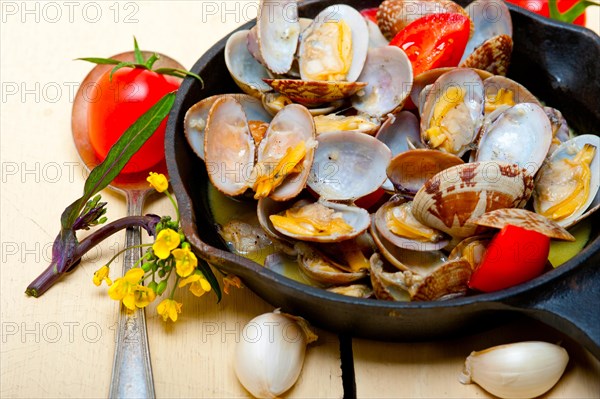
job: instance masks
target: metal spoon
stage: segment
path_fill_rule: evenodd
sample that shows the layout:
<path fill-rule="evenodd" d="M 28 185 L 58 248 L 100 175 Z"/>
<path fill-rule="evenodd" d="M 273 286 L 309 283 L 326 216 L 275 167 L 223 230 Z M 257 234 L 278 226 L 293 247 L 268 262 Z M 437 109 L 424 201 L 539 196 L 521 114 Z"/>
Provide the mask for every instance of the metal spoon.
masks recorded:
<path fill-rule="evenodd" d="M 111 380 L 109 398 L 154 398 L 155 394 L 144 310 L 140 309 L 131 312 L 121 309 Z M 72 130 L 74 142 L 81 159 L 89 171 L 101 162 L 91 145 L 88 133 L 88 108 L 95 84 L 104 73 L 114 67 L 110 65 L 97 65 L 86 77 L 79 88 L 74 100 L 72 116 Z M 109 187 L 125 196 L 128 216 L 141 215 L 145 199 L 153 191 L 146 180 L 147 171 L 117 177 Z M 125 251 L 123 266 L 123 275 L 140 259 L 142 249 L 136 248 Z M 140 228 L 127 228 L 125 246 L 127 248 L 139 245 L 141 241 Z M 160 59 L 155 63 L 155 67 L 167 67 L 183 69 L 180 64 L 168 57 L 160 54 Z M 111 57 L 125 61 L 134 61 L 134 52 L 127 52 Z M 153 171 L 167 171 L 164 165 Z M 143 52 L 146 60 L 152 53 Z"/>

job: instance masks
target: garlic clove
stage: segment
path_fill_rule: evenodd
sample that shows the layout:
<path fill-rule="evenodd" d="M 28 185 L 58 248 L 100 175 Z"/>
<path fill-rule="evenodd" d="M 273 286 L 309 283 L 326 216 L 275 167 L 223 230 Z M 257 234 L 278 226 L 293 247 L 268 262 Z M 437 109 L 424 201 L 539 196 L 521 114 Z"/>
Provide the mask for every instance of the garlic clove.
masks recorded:
<path fill-rule="evenodd" d="M 292 387 L 299 377 L 304 361 L 306 345 L 317 337 L 308 328 L 306 323 L 303 319 L 277 312 L 259 315 L 250 321 L 242 331 L 241 339 L 235 348 L 234 369 L 240 383 L 254 396 L 258 398 L 276 398 Z"/>
<path fill-rule="evenodd" d="M 467 357 L 463 371 L 458 380 L 465 385 L 474 382 L 490 393 L 501 398 L 533 398 L 541 395 L 551 389 L 558 381 L 562 375 L 569 360 L 569 356 L 564 348 L 547 342 L 531 341 L 496 346 L 488 349 L 472 353 Z"/>

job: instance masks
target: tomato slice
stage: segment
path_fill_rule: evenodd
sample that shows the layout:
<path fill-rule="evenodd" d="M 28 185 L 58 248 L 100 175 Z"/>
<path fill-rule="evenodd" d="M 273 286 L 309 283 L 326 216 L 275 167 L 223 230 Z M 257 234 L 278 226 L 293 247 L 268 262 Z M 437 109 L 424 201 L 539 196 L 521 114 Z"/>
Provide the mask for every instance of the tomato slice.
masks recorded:
<path fill-rule="evenodd" d="M 547 262 L 550 244 L 550 238 L 540 233 L 509 224 L 501 230 L 491 241 L 480 264 L 473 273 L 468 284 L 470 288 L 485 292 L 491 292 L 507 288 L 530 280 L 540 275 L 543 271 Z"/>
<path fill-rule="evenodd" d="M 404 50 L 412 64 L 414 76 L 431 69 L 443 67 L 454 67 L 458 65 L 466 47 L 469 38 L 470 28 L 469 18 L 463 15 L 454 13 L 441 13 L 427 15 L 412 22 L 396 35 L 389 44 Z"/>
<path fill-rule="evenodd" d="M 361 15 L 366 18 L 377 24 L 377 15 L 378 9 L 377 7 L 375 8 L 370 8 L 364 9 L 360 11 Z"/>

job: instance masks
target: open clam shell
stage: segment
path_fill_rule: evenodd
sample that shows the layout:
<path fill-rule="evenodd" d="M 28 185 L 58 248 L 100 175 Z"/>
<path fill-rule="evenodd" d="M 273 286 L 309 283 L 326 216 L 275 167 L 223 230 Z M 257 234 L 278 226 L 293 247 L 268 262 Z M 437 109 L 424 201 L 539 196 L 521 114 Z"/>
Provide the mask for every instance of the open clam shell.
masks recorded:
<path fill-rule="evenodd" d="M 245 112 L 240 102 L 231 96 L 222 96 L 215 101 L 210 110 L 207 121 L 204 137 L 204 158 L 211 183 L 221 192 L 227 195 L 236 196 L 245 192 L 248 187 L 248 176 L 254 165 L 254 141 L 252 137 Z"/>
<path fill-rule="evenodd" d="M 413 195 L 433 176 L 442 171 L 453 166 L 465 163 L 460 157 L 451 154 L 429 149 L 412 149 L 403 152 L 394 157 L 387 168 L 387 175 L 397 192 Z"/>
<path fill-rule="evenodd" d="M 338 132 L 324 133 L 318 136 L 318 145 L 313 164 L 308 180 L 308 186 L 324 199 L 331 200 L 353 200 L 376 191 L 386 179 L 386 168 L 391 158 L 391 151 L 385 144 L 373 137 L 362 133 L 349 132 Z"/>
<path fill-rule="evenodd" d="M 553 138 L 552 143 L 550 149 L 548 153 L 549 156 L 558 148 L 560 144 L 570 139 L 569 127 L 567 122 L 560 111 L 554 108 L 545 106 L 547 107 L 543 107 L 544 110 L 549 119 L 552 128 Z"/>
<path fill-rule="evenodd" d="M 462 259 L 451 260 L 445 263 L 425 278 L 414 281 L 410 281 L 410 277 L 405 274 L 405 282 L 408 286 L 409 292 L 413 301 L 423 301 L 446 300 L 463 296 L 468 292 L 468 282 L 472 273 L 471 265 L 466 259 Z"/>
<path fill-rule="evenodd" d="M 259 7 L 257 21 L 257 34 L 259 49 L 261 57 L 265 64 L 273 73 L 280 74 L 284 74 L 290 70 L 297 49 L 300 32 L 300 24 L 298 20 L 297 0 L 261 0 Z"/>
<path fill-rule="evenodd" d="M 485 100 L 485 110 L 486 114 L 491 112 L 498 107 L 503 105 L 512 106 L 519 103 L 532 103 L 541 107 L 542 105 L 536 97 L 531 92 L 518 82 L 503 76 L 496 75 L 484 80 Z"/>
<path fill-rule="evenodd" d="M 372 116 L 381 117 L 392 111 L 403 104 L 411 91 L 413 79 L 412 66 L 405 52 L 396 46 L 387 46 L 369 50 L 364 67 L 358 80 L 369 84 L 353 96 L 352 101 L 353 107 L 360 112 Z"/>
<path fill-rule="evenodd" d="M 386 239 L 392 244 L 401 248 L 419 251 L 434 251 L 444 248 L 449 242 L 448 237 L 444 234 L 421 224 L 412 218 L 412 203 L 399 200 L 390 200 L 378 209 L 373 219 L 375 227 L 380 235 Z M 402 223 L 411 227 L 411 230 L 423 231 L 425 233 L 431 235 L 430 239 L 422 239 L 408 238 L 394 233 L 388 224 L 390 219 L 395 217 L 400 218 Z"/>
<path fill-rule="evenodd" d="M 304 218 L 322 218 L 324 214 L 327 219 L 326 224 L 330 220 L 338 218 L 342 218 L 345 223 L 351 227 L 351 231 L 345 232 L 336 232 L 329 234 L 324 234 L 320 232 L 312 233 L 301 233 L 293 232 L 277 226 L 275 222 L 272 227 L 281 234 L 287 237 L 302 241 L 318 242 L 327 243 L 344 241 L 358 236 L 368 229 L 370 222 L 370 217 L 367 211 L 359 207 L 325 201 L 320 201 L 306 205 L 296 205 L 290 210 Z M 266 213 L 269 217 L 274 214 L 265 208 Z"/>
<path fill-rule="evenodd" d="M 501 229 L 508 225 L 514 225 L 529 230 L 535 231 L 552 238 L 570 241 L 576 240 L 568 231 L 556 223 L 536 213 L 523 209 L 513 208 L 511 209 L 498 209 L 484 214 L 472 221 L 477 225 Z"/>
<path fill-rule="evenodd" d="M 184 134 L 190 146 L 196 154 L 202 159 L 204 159 L 204 134 L 210 109 L 217 100 L 225 96 L 231 96 L 239 102 L 244 110 L 248 120 L 253 120 L 265 122 L 270 122 L 272 118 L 265 110 L 257 99 L 247 94 L 229 94 L 225 95 L 217 95 L 208 97 L 193 105 L 186 113 L 184 121 Z"/>
<path fill-rule="evenodd" d="M 256 60 L 248 50 L 247 39 L 250 30 L 242 30 L 232 34 L 227 41 L 225 48 L 225 62 L 231 76 L 236 83 L 244 92 L 257 98 L 261 98 L 262 93 L 272 90 L 270 86 L 262 80 L 270 77 L 265 67 Z"/>
<path fill-rule="evenodd" d="M 274 92 L 263 93 L 261 98 L 262 104 L 265 110 L 270 114 L 274 116 L 282 109 L 286 106 L 294 102 L 288 97 L 280 93 Z M 315 108 L 309 107 L 308 110 L 313 116 L 324 115 L 330 114 L 340 108 L 343 104 L 342 99 L 328 104 L 325 104 L 321 107 L 317 107 Z"/>
<path fill-rule="evenodd" d="M 593 135 L 581 135 L 573 138 L 561 144 L 546 161 L 538 173 L 534 194 L 534 208 L 536 212 L 544 215 L 553 207 L 570 205 L 574 211 L 563 213 L 561 208 L 547 216 L 553 219 L 560 225 L 567 228 L 600 209 L 600 153 L 600 137 Z M 574 162 L 578 155 L 582 153 L 587 144 L 589 152 L 593 150 L 593 157 L 587 168 L 589 172 L 589 177 L 585 178 L 585 169 L 582 164 Z M 559 211 L 562 217 L 554 218 L 554 213 Z M 587 195 L 584 191 L 587 184 Z"/>
<path fill-rule="evenodd" d="M 283 181 L 269 196 L 276 201 L 285 201 L 298 195 L 303 189 L 307 180 L 312 165 L 315 147 L 315 128 L 312 116 L 305 107 L 297 104 L 292 104 L 283 108 L 272 120 L 263 139 L 257 149 L 257 164 L 266 169 L 271 168 L 283 160 L 289 150 L 304 142 L 306 152 L 299 165 L 285 166 L 282 168 L 299 167 L 300 172 L 291 172 Z"/>
<path fill-rule="evenodd" d="M 367 25 L 361 14 L 354 8 L 344 4 L 334 4 L 322 10 L 302 35 L 299 52 L 299 66 L 301 78 L 307 81 L 315 80 L 320 81 L 338 81 L 355 82 L 360 74 L 366 59 L 369 41 L 369 33 Z"/>
<path fill-rule="evenodd" d="M 465 10 L 472 19 L 475 29 L 474 33 L 469 40 L 467 44 L 462 58 L 460 62 L 464 62 L 475 50 L 488 40 L 500 35 L 506 35 L 512 38 L 512 22 L 509 9 L 502 0 L 476 0 L 468 5 Z"/>
<path fill-rule="evenodd" d="M 350 272 L 344 271 L 345 267 L 337 263 L 306 243 L 299 242 L 294 246 L 298 254 L 297 260 L 301 270 L 310 278 L 322 284 L 333 286 L 345 285 L 353 283 L 367 277 L 367 271 L 365 270 L 354 272 Z"/>
<path fill-rule="evenodd" d="M 328 288 L 327 291 L 338 294 L 358 298 L 368 298 L 373 297 L 374 293 L 372 288 L 366 284 L 352 284 L 345 286 L 339 286 Z"/>
<path fill-rule="evenodd" d="M 376 23 L 365 17 L 365 21 L 366 21 L 369 33 L 369 48 L 375 48 L 387 46 L 389 42 L 381 32 L 381 31 Z"/>
<path fill-rule="evenodd" d="M 394 271 L 389 271 L 390 267 L 377 252 L 370 257 L 370 274 L 371 284 L 376 298 L 382 300 L 410 302 L 410 295 L 408 292 L 408 288 L 404 281 L 404 272 Z"/>
<path fill-rule="evenodd" d="M 378 131 L 381 124 L 378 118 L 370 117 L 366 115 L 354 115 L 348 116 L 333 114 L 329 114 L 327 115 L 319 115 L 314 117 L 317 135 L 324 133 L 343 131 L 350 131 L 363 133 L 373 135 Z"/>
<path fill-rule="evenodd" d="M 498 161 L 517 165 L 528 170 L 531 175 L 535 174 L 541 166 L 548 153 L 552 140 L 552 131 L 549 119 L 544 111 L 540 106 L 530 103 L 520 103 L 504 111 L 495 121 L 485 128 L 480 139 L 474 161 Z"/>
<path fill-rule="evenodd" d="M 459 156 L 463 154 L 474 146 L 474 141 L 482 122 L 484 105 L 484 89 L 482 80 L 474 70 L 465 68 L 458 68 L 445 73 L 436 80 L 423 106 L 421 118 L 421 140 L 430 147 Z"/>
<path fill-rule="evenodd" d="M 533 177 L 525 170 L 515 165 L 492 161 L 488 161 L 454 166 L 439 173 L 426 182 L 415 196 L 413 202 L 413 214 L 422 223 L 442 231 L 454 237 L 466 237 L 474 235 L 480 230 L 473 220 L 487 212 L 497 209 L 523 207 L 531 195 L 533 188 Z"/>

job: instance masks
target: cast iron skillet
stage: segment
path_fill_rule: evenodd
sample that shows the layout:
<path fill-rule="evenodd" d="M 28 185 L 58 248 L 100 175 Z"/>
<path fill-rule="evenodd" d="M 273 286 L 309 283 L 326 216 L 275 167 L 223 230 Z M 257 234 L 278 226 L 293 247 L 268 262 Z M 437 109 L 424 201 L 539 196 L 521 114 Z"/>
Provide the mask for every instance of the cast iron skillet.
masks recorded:
<path fill-rule="evenodd" d="M 227 37 L 223 38 L 198 60 L 191 70 L 203 77 L 206 86 L 203 90 L 195 79 L 186 79 L 179 90 L 167 127 L 166 154 L 170 179 L 180 207 L 183 229 L 198 255 L 216 267 L 239 276 L 249 288 L 271 304 L 291 313 L 303 316 L 315 325 L 339 333 L 381 340 L 419 340 L 443 337 L 494 326 L 515 312 L 520 312 L 554 327 L 570 336 L 600 358 L 600 321 L 597 310 L 600 299 L 600 242 L 598 227 L 594 227 L 591 241 L 579 255 L 565 264 L 527 283 L 496 293 L 476 295 L 447 301 L 404 303 L 346 297 L 304 285 L 265 269 L 251 261 L 226 251 L 218 235 L 208 206 L 207 189 L 208 180 L 204 164 L 191 150 L 183 134 L 183 122 L 186 111 L 196 102 L 214 94 L 240 92 L 226 70 L 223 53 Z M 600 70 L 597 63 L 600 58 L 600 38 L 589 30 L 544 19 L 526 11 L 511 7 L 515 44 L 509 76 L 522 83 L 549 105 L 557 108 L 565 115 L 570 125 L 580 132 L 595 132 L 600 124 Z M 338 0 L 304 1 L 300 9 L 300 16 L 313 17 L 328 5 L 335 4 Z M 378 6 L 380 0 L 350 0 L 344 2 L 358 8 Z M 239 29 L 249 29 L 255 22 L 250 22 Z"/>

